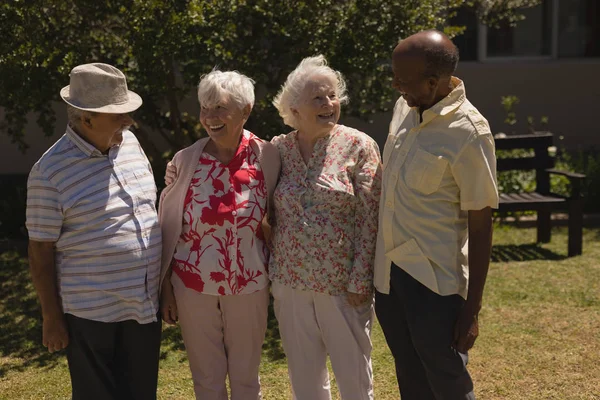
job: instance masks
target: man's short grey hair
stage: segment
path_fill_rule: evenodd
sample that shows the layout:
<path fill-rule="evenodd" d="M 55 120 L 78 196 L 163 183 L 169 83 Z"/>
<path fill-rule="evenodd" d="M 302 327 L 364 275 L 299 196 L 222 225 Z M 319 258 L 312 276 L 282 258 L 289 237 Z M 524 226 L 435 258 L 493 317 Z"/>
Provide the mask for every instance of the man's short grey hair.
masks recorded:
<path fill-rule="evenodd" d="M 342 104 L 346 104 L 348 100 L 346 84 L 342 74 L 328 66 L 325 58 L 322 54 L 317 56 L 309 57 L 302 60 L 295 70 L 288 75 L 286 81 L 273 101 L 274 106 L 276 107 L 285 124 L 293 128 L 297 129 L 297 123 L 292 108 L 297 106 L 304 88 L 313 76 L 324 76 L 331 79 L 336 91 L 336 95 Z"/>
<path fill-rule="evenodd" d="M 250 78 L 236 71 L 222 71 L 216 69 L 201 77 L 198 87 L 198 99 L 201 106 L 208 107 L 214 106 L 220 102 L 224 96 L 228 96 L 242 109 L 249 104 L 252 109 L 255 100 L 254 87 L 254 81 Z"/>
<path fill-rule="evenodd" d="M 96 113 L 88 111 L 81 110 L 67 104 L 67 113 L 68 121 L 70 125 L 76 128 L 80 128 L 81 123 L 83 118 L 97 115 Z"/>
<path fill-rule="evenodd" d="M 424 72 L 425 76 L 434 76 L 438 78 L 443 77 L 450 77 L 455 73 L 459 60 L 459 50 L 453 42 L 452 47 L 448 49 L 444 47 L 425 47 L 423 50 L 426 64 Z M 443 36 L 447 37 L 444 33 L 436 30 L 430 30 L 430 32 L 434 32 Z"/>
<path fill-rule="evenodd" d="M 453 75 L 457 67 L 459 60 L 459 52 L 455 45 L 454 48 L 449 50 L 440 48 L 425 49 L 424 53 L 426 64 L 424 75 L 428 76 L 443 77 L 448 77 Z"/>

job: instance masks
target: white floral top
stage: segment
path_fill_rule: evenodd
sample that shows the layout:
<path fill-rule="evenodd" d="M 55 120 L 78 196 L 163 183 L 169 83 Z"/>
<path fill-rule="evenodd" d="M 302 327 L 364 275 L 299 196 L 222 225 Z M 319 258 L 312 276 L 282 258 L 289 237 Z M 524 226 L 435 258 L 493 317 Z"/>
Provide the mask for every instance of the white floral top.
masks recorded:
<path fill-rule="evenodd" d="M 177 244 L 171 265 L 173 270 L 182 280 L 185 286 L 204 294 L 217 295 L 230 295 L 249 294 L 262 289 L 269 284 L 266 272 L 268 254 L 261 226 L 261 222 L 266 211 L 267 193 L 264 176 L 259 164 L 257 155 L 250 144 L 250 140 L 259 140 L 254 134 L 244 130 L 239 147 L 233 159 L 226 166 L 207 153 L 202 153 L 186 196 L 184 206 L 182 233 Z"/>
<path fill-rule="evenodd" d="M 373 265 L 377 231 L 378 205 L 381 187 L 381 163 L 379 150 L 375 141 L 364 133 L 342 125 L 337 125 L 329 135 L 317 141 L 307 166 L 299 150 L 296 131 L 273 138 L 272 142 L 279 149 L 282 165 L 280 179 L 274 195 L 275 220 L 273 248 L 269 265 L 269 276 L 271 280 L 294 288 L 335 295 L 343 294 L 348 291 L 356 293 L 371 293 L 373 284 Z"/>

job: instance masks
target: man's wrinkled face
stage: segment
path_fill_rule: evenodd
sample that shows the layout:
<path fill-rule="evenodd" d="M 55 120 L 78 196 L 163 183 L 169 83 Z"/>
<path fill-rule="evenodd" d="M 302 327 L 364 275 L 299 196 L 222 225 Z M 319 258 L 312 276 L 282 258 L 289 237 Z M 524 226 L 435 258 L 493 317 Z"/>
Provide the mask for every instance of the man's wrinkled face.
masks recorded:
<path fill-rule="evenodd" d="M 128 129 L 133 124 L 133 120 L 129 114 L 118 114 L 98 113 L 88 117 L 91 124 L 91 132 L 95 137 L 99 138 L 103 141 L 108 139 L 110 146 L 121 143 L 123 131 Z"/>
<path fill-rule="evenodd" d="M 393 78 L 392 87 L 399 91 L 402 96 L 410 107 L 418 107 L 424 109 L 428 108 L 434 104 L 438 78 L 426 75 L 426 64 L 423 57 L 408 55 L 394 54 L 392 61 Z"/>

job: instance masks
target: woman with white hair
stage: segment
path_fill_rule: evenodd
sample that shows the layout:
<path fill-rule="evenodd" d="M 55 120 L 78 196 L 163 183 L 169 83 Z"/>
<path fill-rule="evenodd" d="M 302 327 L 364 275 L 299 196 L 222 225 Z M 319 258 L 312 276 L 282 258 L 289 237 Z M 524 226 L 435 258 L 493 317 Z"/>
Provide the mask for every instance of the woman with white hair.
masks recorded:
<path fill-rule="evenodd" d="M 260 399 L 259 368 L 261 351 L 267 325 L 267 311 L 269 300 L 269 282 L 267 274 L 268 251 L 261 224 L 266 215 L 279 172 L 280 160 L 276 148 L 243 128 L 255 102 L 253 80 L 237 72 L 215 70 L 201 78 L 199 85 L 200 121 L 209 136 L 176 154 L 171 162 L 176 170 L 175 180 L 162 191 L 159 214 L 163 238 L 161 280 L 161 311 L 163 319 L 170 324 L 179 321 L 190 364 L 196 398 L 204 400 L 227 400 L 226 378 L 229 377 L 232 400 Z"/>
<path fill-rule="evenodd" d="M 373 315 L 373 265 L 377 231 L 378 205 L 381 181 L 381 163 L 377 143 L 364 133 L 337 123 L 340 116 L 340 105 L 347 101 L 346 86 L 342 75 L 328 66 L 324 56 L 305 58 L 288 77 L 274 102 L 285 123 L 296 130 L 272 139 L 279 152 L 282 164 L 279 182 L 274 194 L 275 222 L 269 272 L 283 346 L 288 359 L 288 367 L 294 398 L 300 400 L 323 400 L 331 398 L 326 358 L 328 353 L 341 396 L 344 400 L 373 398 L 370 333 Z"/>

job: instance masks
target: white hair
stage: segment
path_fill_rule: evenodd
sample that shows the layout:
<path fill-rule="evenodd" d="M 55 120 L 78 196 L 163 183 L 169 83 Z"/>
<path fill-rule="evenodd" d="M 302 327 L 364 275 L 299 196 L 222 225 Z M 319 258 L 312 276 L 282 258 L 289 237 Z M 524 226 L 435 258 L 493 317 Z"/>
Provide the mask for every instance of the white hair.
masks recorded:
<path fill-rule="evenodd" d="M 83 118 L 90 116 L 95 116 L 96 113 L 79 109 L 67 104 L 67 113 L 68 121 L 70 125 L 76 128 L 80 128 L 81 123 Z"/>
<path fill-rule="evenodd" d="M 249 104 L 252 109 L 255 100 L 254 89 L 254 81 L 248 77 L 236 71 L 220 71 L 216 69 L 201 77 L 198 87 L 198 99 L 201 106 L 213 106 L 220 102 L 224 95 L 228 96 L 242 109 Z"/>
<path fill-rule="evenodd" d="M 304 58 L 296 68 L 296 69 L 289 74 L 286 81 L 273 101 L 274 105 L 277 109 L 285 124 L 293 128 L 297 129 L 297 122 L 291 108 L 297 106 L 304 88 L 311 78 L 315 76 L 324 76 L 331 79 L 336 91 L 336 95 L 342 104 L 347 103 L 348 99 L 346 85 L 343 75 L 338 71 L 334 70 L 327 65 L 327 61 L 323 55 Z"/>

